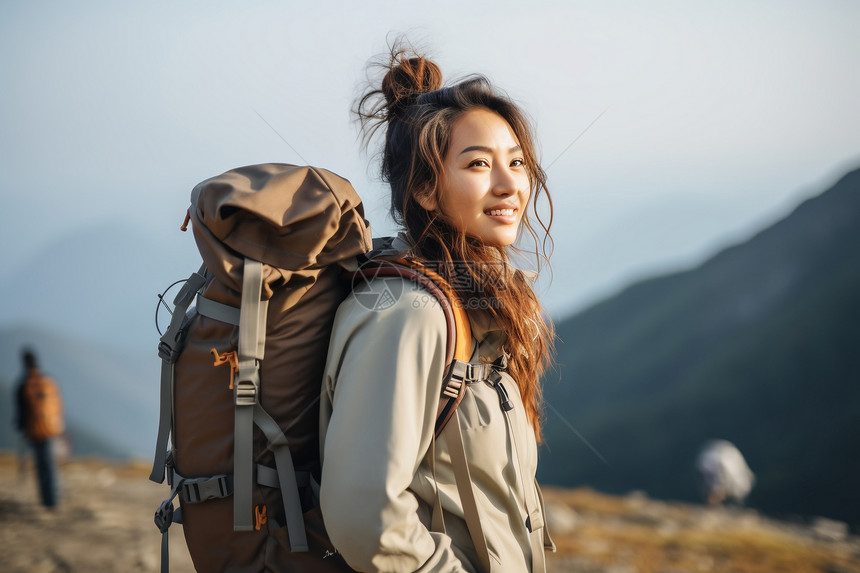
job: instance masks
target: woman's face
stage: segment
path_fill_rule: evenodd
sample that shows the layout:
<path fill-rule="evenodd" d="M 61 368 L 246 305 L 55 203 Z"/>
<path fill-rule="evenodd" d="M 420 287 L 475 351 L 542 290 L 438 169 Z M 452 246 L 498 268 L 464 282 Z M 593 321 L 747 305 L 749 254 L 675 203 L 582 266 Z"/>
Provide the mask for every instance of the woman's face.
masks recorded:
<path fill-rule="evenodd" d="M 453 124 L 449 149 L 443 163 L 443 171 L 437 200 L 431 197 L 423 207 L 431 211 L 438 209 L 451 220 L 456 227 L 490 245 L 507 246 L 514 243 L 530 194 L 530 183 L 519 142 L 510 126 L 500 115 L 487 109 L 480 108 L 466 111 Z"/>

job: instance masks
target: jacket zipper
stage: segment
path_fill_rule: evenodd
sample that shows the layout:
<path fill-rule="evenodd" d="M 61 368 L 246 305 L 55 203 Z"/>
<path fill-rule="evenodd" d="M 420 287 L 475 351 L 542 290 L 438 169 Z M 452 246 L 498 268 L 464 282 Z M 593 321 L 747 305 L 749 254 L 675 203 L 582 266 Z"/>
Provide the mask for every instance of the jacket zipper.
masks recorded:
<path fill-rule="evenodd" d="M 500 374 L 497 370 L 493 370 L 487 380 L 496 391 L 499 397 L 500 406 L 504 413 L 506 428 L 512 440 L 514 447 L 515 457 L 513 461 L 518 480 L 523 488 L 521 492 L 523 503 L 526 503 L 526 498 L 525 489 L 526 485 L 522 471 L 519 449 L 515 433 L 513 429 L 509 413 L 514 407 L 511 401 L 504 385 Z M 526 515 L 525 526 L 531 535 L 533 529 L 527 505 L 525 511 Z"/>

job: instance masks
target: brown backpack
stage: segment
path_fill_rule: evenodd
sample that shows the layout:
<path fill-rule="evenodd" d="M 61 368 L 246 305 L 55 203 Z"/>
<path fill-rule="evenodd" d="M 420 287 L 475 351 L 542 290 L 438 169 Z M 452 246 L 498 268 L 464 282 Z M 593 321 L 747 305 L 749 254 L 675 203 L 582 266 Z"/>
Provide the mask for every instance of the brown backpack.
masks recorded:
<path fill-rule="evenodd" d="M 26 417 L 25 432 L 29 440 L 35 442 L 42 442 L 46 440 L 63 434 L 65 430 L 63 415 L 63 406 L 60 392 L 56 382 L 34 370 L 29 373 L 23 388 L 25 406 L 27 410 Z"/>
<path fill-rule="evenodd" d="M 202 571 L 351 571 L 328 540 L 319 507 L 319 400 L 324 367 L 335 310 L 350 291 L 353 279 L 397 275 L 420 281 L 440 300 L 449 324 L 448 363 L 467 362 L 471 337 L 463 308 L 451 304 L 444 288 L 409 261 L 367 260 L 372 244 L 361 201 L 349 182 L 324 169 L 277 164 L 241 167 L 200 183 L 193 189 L 189 216 L 204 265 L 187 280 L 175 299 L 172 320 L 158 347 L 162 359 L 161 414 L 151 481 L 170 483 L 171 493 L 154 516 L 162 535 L 162 571 L 168 569 L 167 530 L 172 522 L 181 522 L 194 567 Z M 452 369 L 440 406 L 439 432 L 460 402 L 466 386 Z M 174 510 L 173 497 L 179 497 L 181 508 Z"/>

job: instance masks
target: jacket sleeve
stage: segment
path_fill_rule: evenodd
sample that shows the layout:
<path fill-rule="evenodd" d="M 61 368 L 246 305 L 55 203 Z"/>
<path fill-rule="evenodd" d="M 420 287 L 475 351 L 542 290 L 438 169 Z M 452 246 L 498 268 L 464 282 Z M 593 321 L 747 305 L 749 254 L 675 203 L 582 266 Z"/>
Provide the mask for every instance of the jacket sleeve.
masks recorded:
<path fill-rule="evenodd" d="M 352 567 L 365 571 L 414 572 L 460 572 L 473 570 L 458 559 L 447 535 L 429 531 L 418 517 L 418 500 L 409 488 L 418 468 L 430 446 L 442 382 L 446 341 L 445 316 L 431 295 L 398 278 L 387 279 L 391 292 L 402 291 L 394 305 L 382 310 L 367 309 L 352 296 L 342 306 L 336 319 L 323 388 L 333 404 L 324 433 L 321 506 L 326 527 L 335 547 Z M 323 412 L 323 424 L 328 414 Z"/>

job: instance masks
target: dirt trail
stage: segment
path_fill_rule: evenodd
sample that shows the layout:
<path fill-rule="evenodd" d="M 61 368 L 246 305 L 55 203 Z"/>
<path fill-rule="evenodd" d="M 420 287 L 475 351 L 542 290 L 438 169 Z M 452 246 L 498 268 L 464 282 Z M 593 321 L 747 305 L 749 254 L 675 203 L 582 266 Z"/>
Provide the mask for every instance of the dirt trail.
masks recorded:
<path fill-rule="evenodd" d="M 154 512 L 168 490 L 145 479 L 149 471 L 141 464 L 110 465 L 100 461 L 67 461 L 61 465 L 61 504 L 54 510 L 48 510 L 39 504 L 35 478 L 30 467 L 25 475 L 20 475 L 14 457 L 4 456 L 0 458 L 0 570 L 9 573 L 88 572 L 111 572 L 160 571 L 161 536 L 153 522 Z M 187 573 L 195 571 L 184 544 L 180 526 L 173 526 L 170 533 L 171 573 Z"/>
<path fill-rule="evenodd" d="M 548 516 L 559 551 L 548 558 L 549 573 L 686 573 L 709 572 L 753 573 L 860 573 L 860 539 L 846 531 L 843 524 L 826 521 L 815 526 L 783 523 L 766 518 L 749 509 L 710 509 L 694 505 L 662 502 L 635 495 L 619 497 L 600 494 L 586 489 L 568 490 L 545 488 Z M 142 464 L 111 464 L 98 460 L 69 460 L 61 465 L 62 504 L 52 512 L 39 505 L 32 467 L 25 476 L 19 475 L 15 458 L 0 451 L 0 571 L 5 573 L 102 572 L 159 572 L 161 537 L 153 522 L 153 513 L 167 493 L 167 487 L 147 481 L 149 468 Z M 179 525 L 170 530 L 170 570 L 174 573 L 194 572 Z"/>

